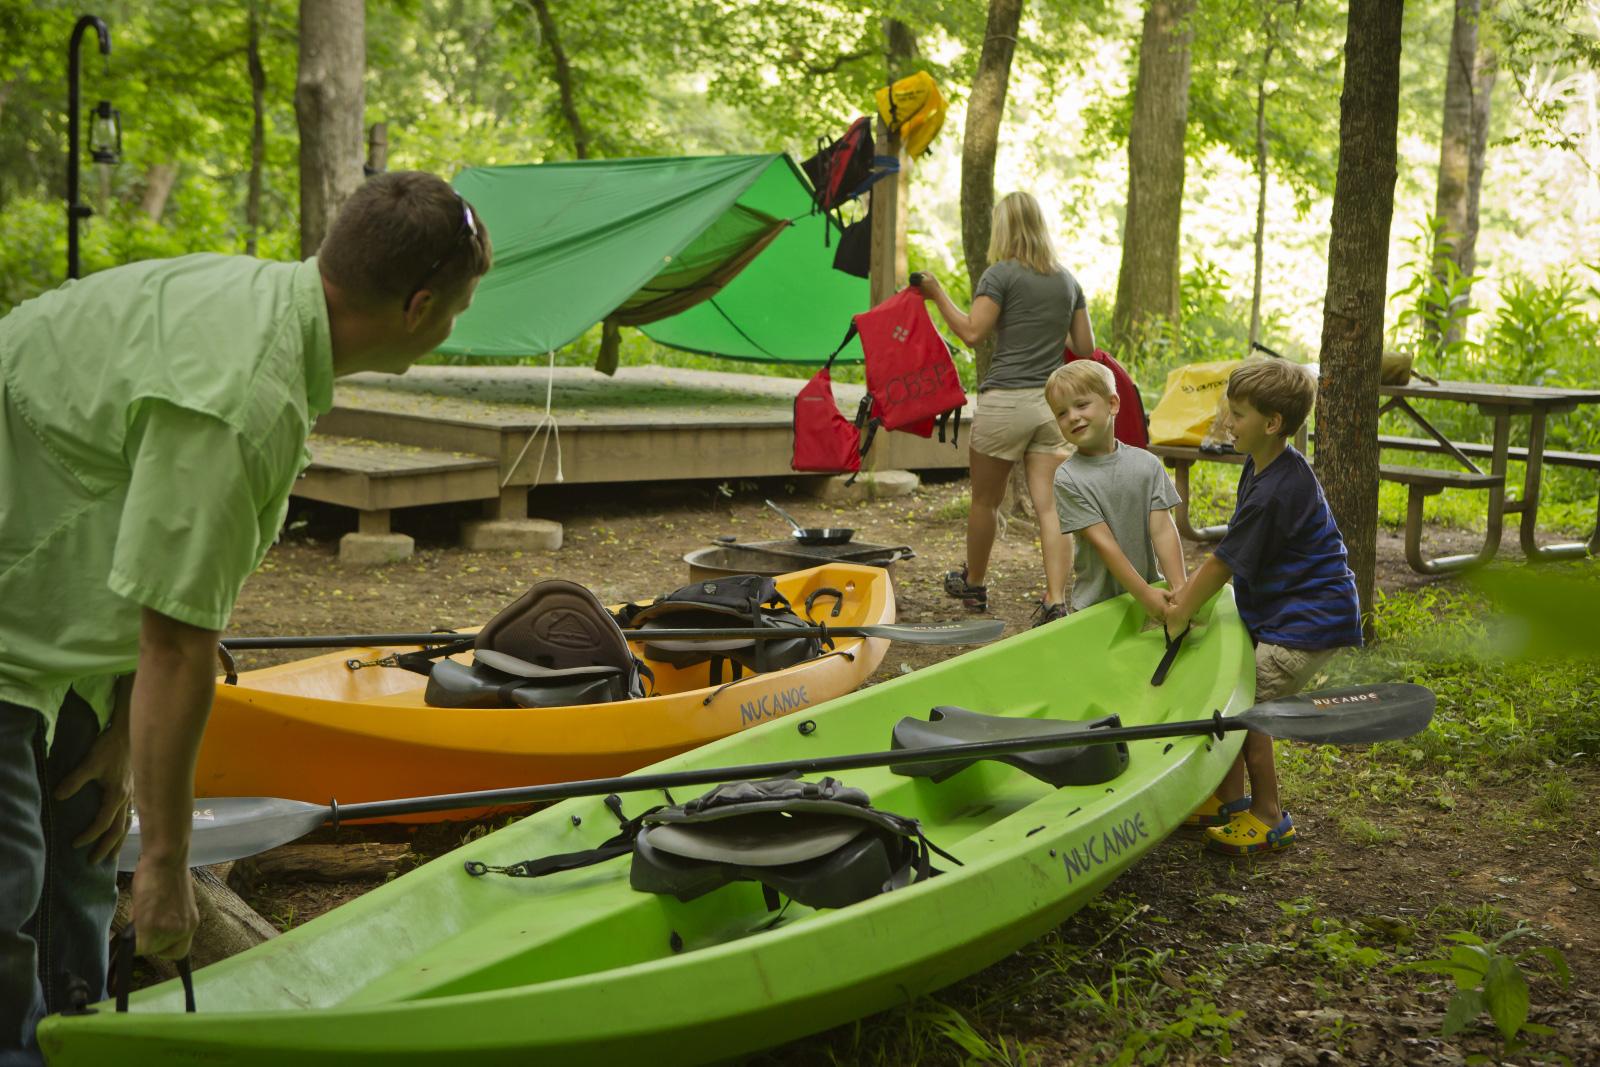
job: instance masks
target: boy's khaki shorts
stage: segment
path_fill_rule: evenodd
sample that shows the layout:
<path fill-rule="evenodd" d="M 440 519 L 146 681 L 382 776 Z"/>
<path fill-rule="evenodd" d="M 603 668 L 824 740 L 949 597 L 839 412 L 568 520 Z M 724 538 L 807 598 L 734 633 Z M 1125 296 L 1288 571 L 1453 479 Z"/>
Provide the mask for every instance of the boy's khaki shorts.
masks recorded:
<path fill-rule="evenodd" d="M 1042 388 L 1032 389 L 993 389 L 980 392 L 970 434 L 970 449 L 984 455 L 1012 462 L 1020 460 L 1026 452 L 1067 453 L 1070 449 L 1045 398 Z"/>
<path fill-rule="evenodd" d="M 1255 648 L 1256 676 L 1256 702 L 1294 695 L 1299 692 L 1311 677 L 1333 655 L 1334 649 L 1314 650 L 1295 649 L 1263 642 Z"/>

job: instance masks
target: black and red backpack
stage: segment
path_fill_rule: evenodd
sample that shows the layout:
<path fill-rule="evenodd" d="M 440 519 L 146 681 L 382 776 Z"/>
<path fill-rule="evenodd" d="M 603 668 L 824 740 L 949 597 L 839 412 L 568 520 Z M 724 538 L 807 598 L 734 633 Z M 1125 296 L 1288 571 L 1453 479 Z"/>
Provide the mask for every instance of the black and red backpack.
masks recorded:
<path fill-rule="evenodd" d="M 859 197 L 878 181 L 898 172 L 898 161 L 895 157 L 875 157 L 871 121 L 867 116 L 854 121 L 844 135 L 830 143 L 824 136 L 817 139 L 818 151 L 799 165 L 812 184 L 814 209 L 830 214 L 841 230 L 846 228 L 838 208 Z M 828 240 L 829 227 L 825 227 L 825 244 Z"/>

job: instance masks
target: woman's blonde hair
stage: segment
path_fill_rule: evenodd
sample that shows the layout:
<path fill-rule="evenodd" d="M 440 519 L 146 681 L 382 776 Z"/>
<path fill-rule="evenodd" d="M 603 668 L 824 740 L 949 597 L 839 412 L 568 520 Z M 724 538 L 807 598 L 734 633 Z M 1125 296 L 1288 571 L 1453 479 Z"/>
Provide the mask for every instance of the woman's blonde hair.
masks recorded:
<path fill-rule="evenodd" d="M 1008 194 L 994 206 L 988 257 L 991 265 L 1008 259 L 1014 260 L 1038 273 L 1045 274 L 1060 270 L 1039 204 L 1030 193 L 1018 191 Z"/>

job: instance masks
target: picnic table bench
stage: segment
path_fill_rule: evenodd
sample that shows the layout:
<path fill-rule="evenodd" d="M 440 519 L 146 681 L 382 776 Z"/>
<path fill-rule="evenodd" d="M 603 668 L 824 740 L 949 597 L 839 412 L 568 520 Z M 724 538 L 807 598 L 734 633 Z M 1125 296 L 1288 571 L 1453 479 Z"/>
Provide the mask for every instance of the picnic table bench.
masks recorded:
<path fill-rule="evenodd" d="M 1408 564 L 1421 574 L 1447 573 L 1488 562 L 1498 550 L 1505 514 L 1520 514 L 1520 544 L 1528 560 L 1548 560 L 1600 555 L 1600 492 L 1597 496 L 1596 528 L 1586 542 L 1546 546 L 1537 544 L 1537 512 L 1544 464 L 1600 472 L 1600 455 L 1544 449 L 1547 416 L 1600 401 L 1600 390 L 1505 385 L 1469 382 L 1441 382 L 1435 385 L 1419 383 L 1379 388 L 1386 399 L 1379 412 L 1398 411 L 1429 435 L 1421 438 L 1380 434 L 1379 448 L 1448 455 L 1465 469 L 1447 470 L 1380 463 L 1379 478 L 1408 486 L 1405 550 Z M 1422 550 L 1425 499 L 1448 488 L 1487 491 L 1485 538 L 1481 547 L 1474 553 L 1428 558 Z M 1189 467 L 1202 461 L 1242 464 L 1245 456 L 1234 453 L 1210 453 L 1188 446 L 1153 445 L 1150 450 L 1172 467 L 1181 502 L 1174 515 L 1180 534 L 1194 541 L 1217 541 L 1227 532 L 1226 524 L 1195 529 L 1189 516 Z M 1409 399 L 1431 399 L 1473 404 L 1492 421 L 1492 442 L 1451 442 L 1409 404 Z M 1521 498 L 1506 499 L 1506 467 L 1512 458 L 1526 464 Z M 1513 447 L 1509 445 L 1510 419 L 1527 416 L 1531 421 L 1528 447 Z M 1489 459 L 1487 472 L 1473 459 Z M 1304 433 L 1296 443 L 1305 452 Z"/>

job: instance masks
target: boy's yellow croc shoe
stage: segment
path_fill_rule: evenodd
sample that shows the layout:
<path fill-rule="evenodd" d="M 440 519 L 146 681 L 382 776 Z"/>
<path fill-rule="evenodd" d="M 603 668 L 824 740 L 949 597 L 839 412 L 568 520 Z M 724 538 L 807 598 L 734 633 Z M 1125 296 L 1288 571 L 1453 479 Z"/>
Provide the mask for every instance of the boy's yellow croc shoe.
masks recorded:
<path fill-rule="evenodd" d="M 1249 810 L 1252 800 L 1251 796 L 1247 795 L 1231 802 L 1223 802 L 1214 794 L 1185 819 L 1181 825 L 1185 829 L 1200 829 L 1226 826 L 1235 814 Z"/>
<path fill-rule="evenodd" d="M 1281 850 L 1293 844 L 1296 836 L 1292 819 L 1286 811 L 1276 827 L 1269 826 L 1252 812 L 1247 810 L 1234 815 L 1227 825 L 1206 829 L 1206 847 L 1230 855 L 1245 855 L 1260 852 Z"/>

